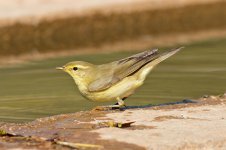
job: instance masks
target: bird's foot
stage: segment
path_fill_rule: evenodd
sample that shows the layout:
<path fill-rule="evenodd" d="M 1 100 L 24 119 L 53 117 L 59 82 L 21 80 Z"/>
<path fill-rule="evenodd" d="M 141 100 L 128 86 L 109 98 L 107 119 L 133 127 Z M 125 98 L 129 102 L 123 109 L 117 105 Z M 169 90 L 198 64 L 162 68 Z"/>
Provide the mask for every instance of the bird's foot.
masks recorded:
<path fill-rule="evenodd" d="M 127 107 L 124 105 L 109 105 L 105 106 L 98 106 L 92 109 L 92 111 L 104 111 L 115 110 L 119 109 L 117 110 L 122 110 L 120 109 Z"/>
<path fill-rule="evenodd" d="M 118 103 L 117 101 L 117 103 L 120 109 L 121 108 L 126 107 L 124 100 L 123 100 L 119 98 L 117 98 Z"/>
<path fill-rule="evenodd" d="M 124 110 L 122 109 L 126 108 L 125 102 L 121 99 L 119 98 L 117 98 L 117 103 L 113 105 L 102 106 L 98 106 L 91 110 L 94 111 L 104 111 L 115 110 L 119 109 L 117 110 Z"/>

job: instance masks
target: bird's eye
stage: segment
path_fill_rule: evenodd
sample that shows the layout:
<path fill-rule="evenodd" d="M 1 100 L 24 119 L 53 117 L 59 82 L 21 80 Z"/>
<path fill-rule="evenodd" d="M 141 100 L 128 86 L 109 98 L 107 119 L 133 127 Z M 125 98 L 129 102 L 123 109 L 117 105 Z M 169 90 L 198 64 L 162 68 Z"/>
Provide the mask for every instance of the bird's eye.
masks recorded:
<path fill-rule="evenodd" d="M 73 67 L 74 72 L 75 71 L 79 69 L 77 67 Z"/>

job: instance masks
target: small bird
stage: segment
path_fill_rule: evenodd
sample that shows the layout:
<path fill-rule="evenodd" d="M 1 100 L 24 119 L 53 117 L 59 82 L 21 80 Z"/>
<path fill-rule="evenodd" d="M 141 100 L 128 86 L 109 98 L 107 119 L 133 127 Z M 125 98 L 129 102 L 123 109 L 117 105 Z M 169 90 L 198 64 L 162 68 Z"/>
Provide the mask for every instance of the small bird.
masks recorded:
<path fill-rule="evenodd" d="M 128 97 L 133 94 L 135 90 L 143 84 L 145 79 L 151 70 L 158 64 L 162 61 L 173 55 L 182 49 L 182 47 L 175 49 L 162 53 L 158 53 L 158 49 L 148 50 L 131 56 L 123 59 L 105 64 L 99 65 L 95 65 L 87 62 L 81 61 L 74 61 L 68 63 L 62 67 L 57 67 L 56 69 L 62 70 L 66 72 L 71 75 L 77 85 L 80 92 L 83 96 L 89 100 L 94 101 L 102 102 L 107 101 L 117 101 L 116 105 L 111 105 L 108 107 L 117 107 L 119 108 L 125 106 L 124 100 Z"/>

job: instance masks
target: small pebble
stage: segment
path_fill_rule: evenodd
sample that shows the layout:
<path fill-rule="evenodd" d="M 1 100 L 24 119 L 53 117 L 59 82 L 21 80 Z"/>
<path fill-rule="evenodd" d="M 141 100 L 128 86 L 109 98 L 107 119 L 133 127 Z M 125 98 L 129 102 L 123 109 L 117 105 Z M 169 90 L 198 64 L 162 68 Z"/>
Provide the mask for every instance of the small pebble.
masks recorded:
<path fill-rule="evenodd" d="M 181 118 L 185 119 L 184 118 L 184 115 L 182 114 L 181 113 Z"/>
<path fill-rule="evenodd" d="M 210 97 L 208 96 L 210 95 L 204 95 L 201 97 L 206 98 Z"/>

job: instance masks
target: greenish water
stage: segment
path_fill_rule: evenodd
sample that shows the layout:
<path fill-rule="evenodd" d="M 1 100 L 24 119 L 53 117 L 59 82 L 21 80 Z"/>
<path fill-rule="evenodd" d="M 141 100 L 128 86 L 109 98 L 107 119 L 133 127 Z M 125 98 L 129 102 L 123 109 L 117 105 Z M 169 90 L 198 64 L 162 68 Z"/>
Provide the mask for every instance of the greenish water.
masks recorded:
<path fill-rule="evenodd" d="M 63 72 L 55 70 L 55 66 L 61 66 L 70 61 L 77 60 L 89 61 L 89 62 L 98 64 L 105 63 L 128 56 L 135 52 L 119 52 L 108 54 L 84 55 L 51 59 L 40 61 L 35 61 L 17 66 L 8 68 L 0 68 L 0 121 L 19 122 L 29 121 L 36 118 L 58 114 L 75 112 L 82 110 L 87 110 L 98 105 L 112 104 L 110 103 L 96 103 L 88 101 L 81 97 L 71 77 Z M 148 77 L 144 85 L 131 97 L 126 100 L 126 105 L 139 105 L 156 104 L 177 101 L 188 98 L 197 98 L 205 94 L 220 94 L 226 91 L 226 39 L 221 39 L 186 45 L 185 49 L 174 56 L 161 63 Z"/>

